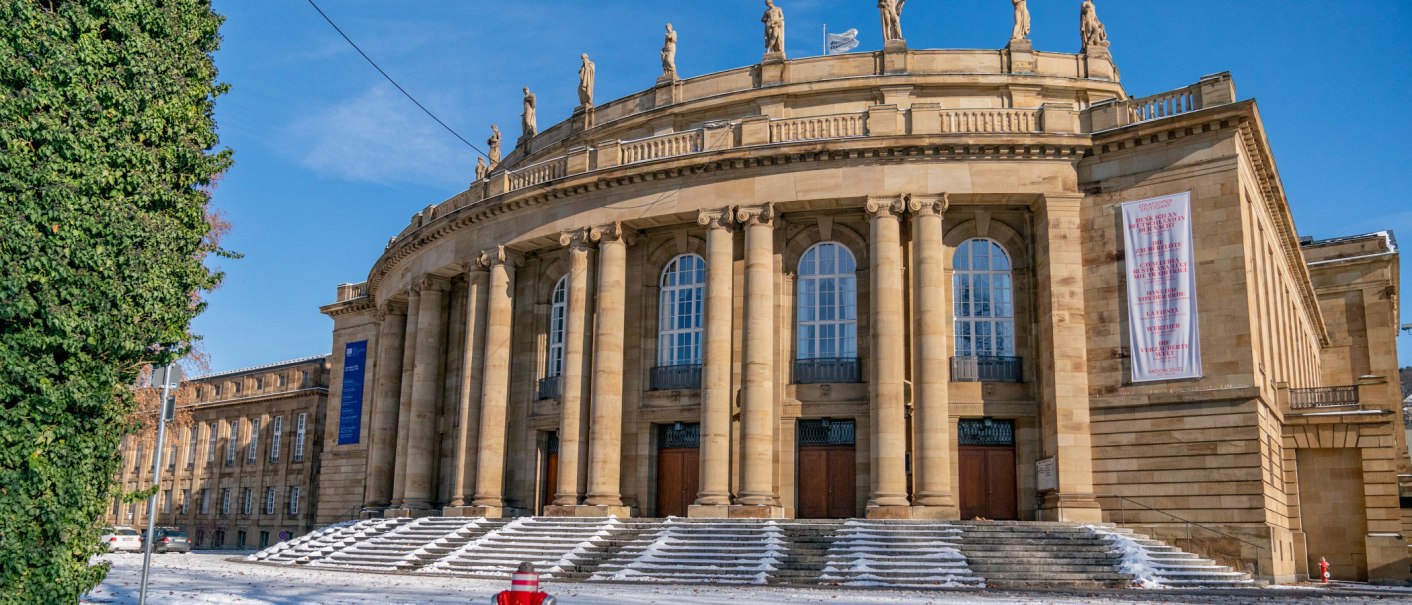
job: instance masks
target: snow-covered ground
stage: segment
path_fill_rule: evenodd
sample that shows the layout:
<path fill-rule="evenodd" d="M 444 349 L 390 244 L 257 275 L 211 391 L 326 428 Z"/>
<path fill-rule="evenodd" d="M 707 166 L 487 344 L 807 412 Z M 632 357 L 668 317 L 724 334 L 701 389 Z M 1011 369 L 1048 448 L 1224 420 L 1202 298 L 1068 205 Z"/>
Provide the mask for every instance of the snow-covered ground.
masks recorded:
<path fill-rule="evenodd" d="M 308 605 L 489 604 L 494 593 L 507 588 L 509 583 L 436 576 L 374 574 L 259 565 L 231 561 L 232 554 L 155 554 L 149 602 L 157 605 L 172 604 Z M 837 605 L 929 604 L 934 605 L 1025 605 L 1036 604 L 1069 605 L 1173 603 L 1203 604 L 1288 603 L 1303 599 L 1303 594 L 1292 591 L 1224 593 L 1220 590 L 1197 594 L 1156 591 L 1093 594 L 1073 593 L 1059 594 L 867 590 L 822 588 L 724 587 L 583 583 L 550 583 L 545 586 L 564 605 L 718 605 L 827 603 Z M 113 554 L 105 557 L 114 564 L 107 580 L 83 601 L 87 604 L 136 604 L 142 558 L 140 554 Z M 1405 603 L 1412 601 L 1412 592 L 1402 591 L 1356 596 L 1317 595 L 1318 604 Z"/>

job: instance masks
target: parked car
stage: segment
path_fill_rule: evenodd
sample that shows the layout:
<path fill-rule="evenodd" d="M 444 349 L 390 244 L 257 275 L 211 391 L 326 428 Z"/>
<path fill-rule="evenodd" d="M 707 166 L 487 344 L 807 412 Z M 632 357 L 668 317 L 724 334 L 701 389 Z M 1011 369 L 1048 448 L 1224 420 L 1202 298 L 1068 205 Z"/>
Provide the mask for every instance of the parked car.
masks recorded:
<path fill-rule="evenodd" d="M 100 539 L 106 544 L 110 552 L 126 551 L 131 552 L 140 552 L 143 548 L 140 533 L 135 529 L 128 527 L 112 527 L 104 529 Z"/>
<path fill-rule="evenodd" d="M 153 543 L 153 552 L 160 553 L 174 552 L 189 553 L 191 548 L 189 538 L 185 532 L 179 529 L 173 528 L 157 528 L 155 531 L 155 540 Z M 145 531 L 143 537 L 145 540 Z"/>

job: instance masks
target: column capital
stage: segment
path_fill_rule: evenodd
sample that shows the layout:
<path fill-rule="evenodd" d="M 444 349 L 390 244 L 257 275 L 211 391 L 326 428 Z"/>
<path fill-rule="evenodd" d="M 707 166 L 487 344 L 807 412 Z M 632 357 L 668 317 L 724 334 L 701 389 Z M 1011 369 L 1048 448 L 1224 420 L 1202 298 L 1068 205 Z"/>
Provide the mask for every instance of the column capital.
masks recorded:
<path fill-rule="evenodd" d="M 449 291 L 450 287 L 450 280 L 433 274 L 425 274 L 414 281 L 411 287 L 416 292 L 434 291 L 443 293 Z"/>
<path fill-rule="evenodd" d="M 886 218 L 897 218 L 907 207 L 907 196 L 897 195 L 895 196 L 868 196 L 865 206 L 865 211 L 871 219 Z"/>
<path fill-rule="evenodd" d="M 479 257 L 464 260 L 456 265 L 460 273 L 466 274 L 468 276 L 472 274 L 486 272 L 488 271 L 488 267 L 480 261 Z"/>
<path fill-rule="evenodd" d="M 595 243 L 610 243 L 620 241 L 626 245 L 632 245 L 635 241 L 632 232 L 622 226 L 621 222 L 616 221 L 606 225 L 590 227 L 586 229 L 588 239 Z"/>
<path fill-rule="evenodd" d="M 730 207 L 717 209 L 705 210 L 699 211 L 697 221 L 699 225 L 707 227 L 710 230 L 723 229 L 730 230 L 733 226 L 733 214 Z"/>
<path fill-rule="evenodd" d="M 524 258 L 520 254 L 513 252 L 502 246 L 498 246 L 486 250 L 481 253 L 478 259 L 479 263 L 488 268 L 494 267 L 498 265 L 506 265 L 512 267 L 517 267 L 522 264 Z"/>
<path fill-rule="evenodd" d="M 559 240 L 561 246 L 567 247 L 576 250 L 586 249 L 590 247 L 593 242 L 591 233 L 593 228 L 585 227 L 562 231 Z"/>
<path fill-rule="evenodd" d="M 949 207 L 949 195 L 945 193 L 938 194 L 924 194 L 907 196 L 907 209 L 914 216 L 943 215 Z"/>
<path fill-rule="evenodd" d="M 407 305 L 406 301 L 400 300 L 391 300 L 376 309 L 375 316 L 375 320 L 381 323 L 387 316 L 396 315 L 406 316 L 407 312 Z"/>
<path fill-rule="evenodd" d="M 747 226 L 758 225 L 773 226 L 776 215 L 774 205 L 770 203 L 758 205 L 737 207 L 735 213 L 737 222 Z"/>

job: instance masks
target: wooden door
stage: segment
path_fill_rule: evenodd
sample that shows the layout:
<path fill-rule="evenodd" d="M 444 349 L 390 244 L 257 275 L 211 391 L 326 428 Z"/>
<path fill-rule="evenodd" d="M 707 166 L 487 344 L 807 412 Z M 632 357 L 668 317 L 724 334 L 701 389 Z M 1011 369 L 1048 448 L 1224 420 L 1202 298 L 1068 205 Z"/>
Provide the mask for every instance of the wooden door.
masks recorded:
<path fill-rule="evenodd" d="M 548 432 L 545 438 L 543 449 L 544 455 L 539 511 L 542 515 L 545 507 L 551 505 L 556 497 L 559 460 L 559 447 L 557 432 Z"/>
<path fill-rule="evenodd" d="M 995 520 L 1013 520 L 1018 518 L 1014 448 L 1001 446 L 975 446 L 961 445 L 958 452 L 961 519 L 970 519 L 978 517 Z"/>
<path fill-rule="evenodd" d="M 689 505 L 694 502 L 699 491 L 699 448 L 659 449 L 658 466 L 657 515 L 662 517 L 675 516 L 686 516 Z"/>
<path fill-rule="evenodd" d="M 856 516 L 856 469 L 855 448 L 851 446 L 801 446 L 799 450 L 798 467 L 798 517 L 823 519 L 838 518 L 850 518 Z"/>

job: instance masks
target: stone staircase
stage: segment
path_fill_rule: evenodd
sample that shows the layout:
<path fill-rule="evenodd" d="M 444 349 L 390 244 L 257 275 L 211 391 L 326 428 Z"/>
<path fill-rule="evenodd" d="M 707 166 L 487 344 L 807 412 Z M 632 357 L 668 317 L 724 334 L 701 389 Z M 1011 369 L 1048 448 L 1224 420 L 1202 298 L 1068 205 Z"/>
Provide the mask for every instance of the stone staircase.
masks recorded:
<path fill-rule="evenodd" d="M 511 521 L 475 539 L 466 541 L 463 545 L 423 567 L 421 571 L 502 579 L 524 562 L 531 562 L 544 579 L 559 578 L 581 572 L 577 562 L 588 557 L 620 529 L 621 522 L 615 518 L 571 518 L 525 517 Z"/>
<path fill-rule="evenodd" d="M 737 519 L 721 519 L 705 520 L 668 518 L 656 531 L 626 545 L 616 555 L 602 562 L 589 580 L 726 584 L 767 584 L 785 557 L 786 546 L 779 523 L 772 521 Z"/>
<path fill-rule="evenodd" d="M 363 522 L 346 522 L 334 524 L 316 530 L 293 540 L 277 544 L 267 549 L 248 556 L 247 561 L 285 564 L 293 564 L 302 559 L 307 562 L 309 555 L 342 540 L 372 522 Z"/>
<path fill-rule="evenodd" d="M 1128 563 L 1120 566 L 1121 571 L 1130 575 L 1140 584 L 1154 583 L 1170 587 L 1185 588 L 1253 588 L 1259 586 L 1248 573 L 1238 572 L 1229 567 L 1181 550 L 1175 547 L 1128 529 L 1109 526 L 1092 526 L 1092 530 L 1110 544 L 1112 548 L 1123 554 Z"/>
<path fill-rule="evenodd" d="M 955 522 L 954 526 L 963 530 L 958 546 L 974 573 L 984 578 L 989 588 L 1120 588 L 1132 583 L 1132 577 L 1118 571 L 1121 555 L 1113 550 L 1103 538 L 1088 528 L 1078 525 L 1018 522 Z"/>
<path fill-rule="evenodd" d="M 958 547 L 963 535 L 962 529 L 949 523 L 917 521 L 887 521 L 858 519 L 844 522 L 827 551 L 827 563 L 818 579 L 826 583 L 853 586 L 980 588 L 985 586 L 985 580 L 973 572 Z"/>
<path fill-rule="evenodd" d="M 479 536 L 490 530 L 489 523 L 483 518 L 468 519 L 462 518 L 434 518 L 429 517 L 411 520 L 370 539 L 364 540 L 327 555 L 311 564 L 358 568 L 372 570 L 414 571 L 437 559 L 425 555 L 426 549 L 435 548 L 444 541 L 457 539 L 467 536 Z"/>

